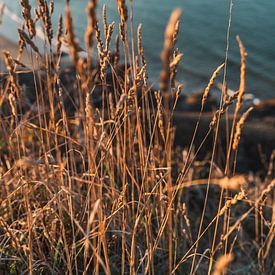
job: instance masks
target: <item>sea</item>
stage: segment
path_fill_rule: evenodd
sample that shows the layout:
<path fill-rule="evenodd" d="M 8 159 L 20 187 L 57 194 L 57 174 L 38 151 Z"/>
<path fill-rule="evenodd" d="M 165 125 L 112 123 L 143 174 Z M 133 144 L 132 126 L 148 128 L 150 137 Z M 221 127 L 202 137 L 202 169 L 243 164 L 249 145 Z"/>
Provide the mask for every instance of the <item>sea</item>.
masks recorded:
<path fill-rule="evenodd" d="M 149 79 L 153 85 L 157 85 L 159 73 L 162 67 L 160 56 L 162 50 L 165 27 L 173 10 L 178 7 L 182 8 L 182 13 L 179 36 L 177 47 L 184 55 L 178 70 L 177 81 L 183 84 L 185 94 L 202 90 L 207 83 L 213 72 L 225 59 L 226 47 L 226 39 L 230 10 L 230 0 L 133 0 L 133 14 L 135 29 L 140 22 L 142 26 L 142 43 L 144 48 L 149 70 Z M 261 99 L 275 97 L 275 0 L 233 0 L 232 17 L 230 32 L 227 80 L 228 87 L 234 90 L 238 90 L 239 80 L 240 58 L 239 50 L 236 40 L 238 34 L 246 48 L 247 56 L 247 92 L 252 94 Z M 70 3 L 74 18 L 75 33 L 82 42 L 87 22 L 85 9 L 89 0 L 71 0 Z M 103 3 L 107 8 L 107 19 L 110 24 L 114 20 L 118 29 L 119 19 L 115 0 L 100 0 L 98 10 L 98 15 L 100 20 Z M 65 0 L 54 0 L 55 8 L 53 20 L 56 27 L 59 14 L 64 12 Z M 19 0 L 0 0 L 6 4 L 13 12 L 21 16 Z M 0 26 L 0 34 L 6 36 L 13 41 L 17 42 L 17 33 L 9 31 L 6 27 Z M 35 8 L 36 0 L 30 0 L 30 4 Z M 222 82 L 222 76 L 217 80 Z"/>

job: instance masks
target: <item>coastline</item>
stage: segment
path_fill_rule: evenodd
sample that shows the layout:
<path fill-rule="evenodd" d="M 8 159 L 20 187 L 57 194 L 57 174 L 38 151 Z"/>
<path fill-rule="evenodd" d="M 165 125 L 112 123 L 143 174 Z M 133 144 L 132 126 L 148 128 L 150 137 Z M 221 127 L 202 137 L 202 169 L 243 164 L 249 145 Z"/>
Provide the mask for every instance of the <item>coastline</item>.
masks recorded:
<path fill-rule="evenodd" d="M 181 28 L 182 37 L 179 41 L 179 49 L 183 50 L 185 56 L 183 62 L 178 71 L 178 76 L 190 93 L 204 87 L 215 68 L 223 62 L 224 58 L 223 31 L 220 30 L 220 21 L 210 20 L 206 17 L 198 16 L 204 14 L 203 10 L 196 4 L 188 4 L 182 3 L 187 1 L 182 1 L 179 5 L 188 9 L 188 13 L 184 13 L 184 22 Z M 244 32 L 241 27 L 253 30 L 245 24 L 237 25 L 234 22 L 235 28 L 231 38 L 232 38 L 228 71 L 228 84 L 230 88 L 236 90 L 239 84 L 239 53 L 235 41 L 235 37 L 238 33 L 243 40 L 248 53 L 247 90 L 258 98 L 263 99 L 274 97 L 274 73 L 270 73 L 275 69 L 272 63 L 273 51 L 268 45 L 275 45 L 270 43 L 269 38 L 263 39 L 258 39 L 263 43 L 255 43 L 253 39 L 249 39 L 242 35 L 239 31 Z M 158 21 L 158 17 L 153 16 L 149 19 L 146 15 L 154 6 L 153 2 L 146 6 L 146 11 L 142 12 L 142 7 L 144 0 L 140 0 L 136 5 L 135 15 L 136 23 L 142 23 L 144 28 L 143 35 L 143 40 L 150 76 L 153 81 L 157 81 L 159 76 L 159 71 L 161 68 L 160 55 L 162 44 L 156 41 L 162 41 L 162 31 L 164 31 L 164 26 Z M 16 1 L 2 0 L 1 2 L 6 3 L 4 18 L 0 33 L 16 43 L 16 37 L 15 33 L 20 26 L 22 18 L 19 6 Z M 73 14 L 76 18 L 80 18 L 86 7 L 86 1 L 71 1 Z M 108 1 L 107 8 L 108 16 L 108 20 L 118 22 L 116 7 L 115 3 Z M 75 34 L 81 41 L 83 46 L 83 33 L 85 30 L 86 23 L 79 19 L 75 24 Z M 53 26 L 56 28 L 58 20 L 58 14 L 64 12 L 63 1 L 55 1 L 55 12 L 53 18 Z M 168 10 L 177 3 L 169 4 L 169 1 L 165 0 L 159 11 L 167 20 L 169 15 Z M 213 35 L 207 36 L 205 41 L 201 44 L 200 35 L 205 35 L 206 31 L 201 32 L 199 26 L 204 30 L 206 21 L 209 21 L 209 30 Z M 220 13 L 225 11 L 224 3 L 219 3 L 220 6 L 210 3 L 211 1 L 207 1 L 211 7 L 215 8 L 215 13 Z M 259 5 L 256 0 L 252 0 L 251 10 L 257 11 Z M 43 36 L 43 31 L 37 23 L 38 33 L 39 36 Z M 31 5 L 36 6 L 36 0 L 30 0 Z M 261 25 L 266 23 L 262 22 L 256 26 L 262 29 Z M 246 5 L 242 3 L 236 3 L 237 5 Z M 99 19 L 101 22 L 101 16 L 99 11 Z M 220 31 L 219 34 L 213 31 Z M 200 0 L 196 2 L 206 2 Z M 210 40 L 212 36 L 214 41 Z M 221 14 L 217 18 L 221 18 Z M 238 17 L 234 18 L 238 21 Z"/>
<path fill-rule="evenodd" d="M 2 8 L 1 20 L 0 41 L 0 48 L 1 52 L 0 57 L 1 64 L 0 67 L 1 71 L 5 70 L 5 67 L 3 63 L 3 50 L 5 50 L 9 52 L 14 59 L 16 59 L 18 54 L 18 44 L 17 46 L 18 33 L 17 29 L 19 28 L 22 23 L 22 21 L 16 14 L 9 10 L 9 9 L 5 4 Z M 20 59 L 20 61 L 28 67 L 31 65 L 31 61 L 26 52 L 25 50 Z"/>
<path fill-rule="evenodd" d="M 2 71 L 5 67 L 2 66 L 2 62 L 3 58 L 2 51 L 5 50 L 9 51 L 12 57 L 16 59 L 18 52 L 18 31 L 21 27 L 24 22 L 20 17 L 6 6 L 4 6 L 2 15 L 1 19 L 0 40 L 0 51 L 1 49 L 0 59 L 1 63 L 0 68 Z M 42 53 L 44 48 L 45 43 L 45 39 L 44 30 L 40 26 L 36 26 L 36 34 L 35 43 Z M 22 62 L 26 67 L 31 68 L 33 67 L 32 57 L 30 56 L 26 48 L 20 58 L 20 62 Z M 68 54 L 68 49 L 63 45 L 61 47 L 61 51 Z M 55 46 L 57 42 L 55 38 L 53 38 L 52 42 Z"/>
<path fill-rule="evenodd" d="M 172 12 L 166 27 L 161 55 L 162 67 L 156 71 L 159 75 L 154 83 L 147 61 L 142 44 L 141 29 L 133 36 L 133 15 L 134 9 L 125 1 L 116 1 L 121 23 L 119 29 L 107 22 L 106 7 L 102 11 L 104 33 L 99 30 L 96 1 L 91 0 L 87 14 L 88 29 L 85 35 L 86 44 L 82 50 L 78 45 L 73 25 L 73 9 L 67 1 L 65 13 L 65 29 L 60 19 L 56 45 L 51 38 L 54 34 L 52 22 L 54 1 L 37 1 L 38 11 L 33 19 L 30 6 L 36 0 L 21 0 L 17 15 L 22 14 L 26 22 L 20 28 L 20 20 L 5 21 L 8 30 L 1 27 L 0 34 L 0 52 L 0 126 L 0 215 L 1 249 L 0 274 L 58 274 L 62 273 L 79 274 L 150 274 L 201 273 L 225 274 L 226 272 L 237 273 L 244 270 L 252 274 L 273 273 L 273 236 L 275 172 L 275 98 L 256 102 L 246 84 L 246 55 L 243 44 L 239 41 L 241 67 L 235 72 L 240 83 L 233 90 L 227 89 L 225 64 L 219 66 L 210 78 L 196 81 L 201 88 L 194 90 L 184 83 L 184 77 L 176 72 L 183 56 L 176 43 L 182 13 L 178 8 Z M 62 51 L 61 44 L 70 52 Z M 225 77 L 221 85 L 222 71 Z M 15 5 L 16 1 L 5 0 Z M 112 45 L 115 36 L 116 44 Z M 245 246 L 250 249 L 239 249 Z"/>
<path fill-rule="evenodd" d="M 272 149 L 270 145 L 275 143 L 275 123 L 273 115 L 263 116 L 261 119 L 257 118 L 257 112 L 259 112 L 258 108 L 255 105 L 255 113 L 250 114 L 252 118 L 247 121 L 242 134 L 242 142 L 244 142 L 251 145 L 251 148 L 257 148 L 257 143 L 261 144 L 265 148 L 268 153 L 270 153 Z M 177 128 L 175 140 L 176 145 L 183 146 L 187 146 L 192 137 L 192 135 L 198 116 L 198 112 L 195 111 L 200 108 L 200 97 L 196 94 L 190 94 L 178 107 L 174 114 L 174 123 Z M 16 58 L 18 53 L 18 45 L 1 35 L 0 36 L 0 47 L 1 51 L 0 60 L 0 65 L 1 73 L 5 72 L 5 65 L 3 61 L 3 55 L 2 50 L 6 50 L 9 51 L 13 58 Z M 209 126 L 212 116 L 211 111 L 209 110 L 204 115 L 201 121 L 200 130 L 198 134 L 199 140 L 202 139 Z M 33 67 L 30 56 L 25 49 L 20 61 L 29 68 L 32 69 Z M 222 119 L 221 124 L 221 128 L 225 133 L 225 120 Z M 183 132 L 186 134 L 185 139 L 182 139 L 181 133 Z M 256 156 L 257 152 L 253 150 L 252 156 Z M 223 141 L 226 137 L 221 134 L 221 138 Z M 207 145 L 211 147 L 211 142 Z M 183 124 L 182 121 L 188 122 Z M 195 99 L 195 103 L 191 101 Z M 242 155 L 248 154 L 246 152 Z"/>
<path fill-rule="evenodd" d="M 9 52 L 14 59 L 16 59 L 18 54 L 18 45 L 15 43 L 6 38 L 2 35 L 0 33 L 0 48 L 1 52 L 0 59 L 0 67 L 1 71 L 3 71 L 5 70 L 5 66 L 3 62 L 3 50 L 5 50 Z M 28 51 L 24 51 L 20 59 L 20 62 L 24 64 L 26 67 L 31 68 L 32 68 L 32 63 L 31 58 L 27 52 Z"/>

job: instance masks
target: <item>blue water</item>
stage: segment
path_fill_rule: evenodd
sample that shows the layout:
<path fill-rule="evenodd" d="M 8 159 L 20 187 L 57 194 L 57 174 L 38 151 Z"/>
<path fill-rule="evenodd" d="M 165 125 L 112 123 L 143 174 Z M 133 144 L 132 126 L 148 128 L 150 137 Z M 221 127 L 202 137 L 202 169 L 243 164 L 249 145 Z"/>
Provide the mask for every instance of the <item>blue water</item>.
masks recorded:
<path fill-rule="evenodd" d="M 175 7 L 181 7 L 183 11 L 178 47 L 185 55 L 179 68 L 178 77 L 179 82 L 183 83 L 186 92 L 191 92 L 201 88 L 206 84 L 214 69 L 224 61 L 226 42 L 226 35 L 229 13 L 229 0 L 134 0 L 134 24 L 142 23 L 143 29 L 143 35 L 142 39 L 149 69 L 151 82 L 157 82 L 161 64 L 159 56 L 163 45 L 163 33 L 171 12 Z M 230 88 L 237 89 L 239 82 L 239 51 L 236 41 L 236 35 L 240 35 L 248 53 L 247 60 L 247 91 L 252 93 L 261 98 L 275 97 L 275 0 L 233 0 L 233 14 L 230 38 L 228 84 Z M 88 0 L 70 0 L 75 20 L 75 26 L 78 37 L 82 39 L 86 24 L 85 11 Z M 100 7 L 105 3 L 107 7 L 107 13 L 108 21 L 119 22 L 115 0 L 101 0 Z M 1 0 L 20 15 L 19 0 Z M 55 22 L 58 17 L 58 13 L 64 11 L 64 0 L 55 0 Z M 0 30 L 1 34 L 5 30 Z M 37 2 L 33 0 L 32 4 Z"/>

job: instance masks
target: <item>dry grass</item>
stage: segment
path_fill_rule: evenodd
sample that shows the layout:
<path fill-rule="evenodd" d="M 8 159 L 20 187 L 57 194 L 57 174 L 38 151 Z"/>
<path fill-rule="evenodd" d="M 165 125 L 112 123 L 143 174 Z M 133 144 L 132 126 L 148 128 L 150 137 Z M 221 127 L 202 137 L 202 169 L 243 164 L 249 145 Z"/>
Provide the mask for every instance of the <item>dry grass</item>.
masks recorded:
<path fill-rule="evenodd" d="M 1 84 L 0 97 L 1 108 L 0 117 L 0 272 L 7 274 L 196 274 L 235 272 L 246 274 L 271 274 L 274 270 L 274 224 L 275 220 L 274 195 L 274 158 L 271 158 L 267 175 L 237 175 L 231 161 L 236 158 L 242 129 L 250 109 L 237 121 L 245 88 L 245 73 L 246 67 L 244 46 L 238 37 L 241 55 L 241 80 L 239 92 L 232 96 L 222 95 L 220 109 L 214 112 L 206 137 L 218 131 L 220 117 L 226 114 L 229 106 L 235 106 L 235 117 L 231 127 L 225 167 L 220 164 L 213 149 L 210 168 L 206 161 L 202 166 L 196 156 L 204 146 L 205 138 L 195 151 L 193 146 L 208 97 L 216 77 L 222 71 L 224 64 L 217 68 L 205 89 L 197 125 L 189 148 L 174 148 L 175 131 L 172 118 L 183 86 L 175 84 L 176 74 L 182 55 L 175 47 L 179 30 L 180 9 L 173 13 L 166 29 L 164 47 L 162 54 L 163 68 L 160 77 L 160 90 L 155 91 L 149 86 L 146 61 L 144 55 L 141 25 L 135 30 L 132 20 L 132 5 L 126 6 L 126 1 L 117 1 L 121 21 L 118 35 L 114 38 L 114 23 L 108 24 L 108 11 L 104 6 L 103 15 L 104 37 L 102 37 L 96 14 L 97 1 L 89 0 L 87 8 L 88 23 L 85 39 L 87 59 L 82 59 L 78 52 L 78 41 L 74 33 L 74 27 L 68 0 L 66 5 L 65 32 L 60 17 L 57 38 L 57 45 L 53 45 L 51 15 L 53 11 L 53 2 L 39 0 L 35 20 L 31 19 L 31 8 L 28 1 L 20 1 L 26 26 L 19 30 L 20 39 L 18 60 L 14 60 L 6 50 L 4 56 L 8 72 Z M 21 55 L 24 50 L 32 54 L 33 66 L 31 75 L 33 95 L 26 93 L 26 88 L 19 84 L 20 75 L 17 70 Z M 42 55 L 35 43 L 35 25 L 41 21 L 46 32 L 45 51 Z M 69 74 L 60 69 L 61 45 L 66 40 L 72 62 Z M 111 49 L 111 40 L 116 40 L 115 49 Z M 93 54 L 92 48 L 95 43 L 98 50 Z"/>

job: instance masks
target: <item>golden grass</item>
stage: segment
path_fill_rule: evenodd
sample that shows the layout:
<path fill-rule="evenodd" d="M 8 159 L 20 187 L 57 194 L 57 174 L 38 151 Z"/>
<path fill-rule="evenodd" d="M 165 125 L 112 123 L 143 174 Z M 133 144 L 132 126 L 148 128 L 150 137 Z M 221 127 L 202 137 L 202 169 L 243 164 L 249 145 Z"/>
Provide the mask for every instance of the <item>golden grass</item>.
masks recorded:
<path fill-rule="evenodd" d="M 214 270 L 213 275 L 219 275 L 226 274 L 226 270 L 228 266 L 232 261 L 233 260 L 233 256 L 232 254 L 228 254 L 220 257 L 215 265 L 215 269 Z"/>
<path fill-rule="evenodd" d="M 142 28 L 140 24 L 136 31 L 132 19 L 132 5 L 126 6 L 126 1 L 117 1 L 120 18 L 119 32 L 114 39 L 115 23 L 108 24 L 106 5 L 103 9 L 103 37 L 98 23 L 96 11 L 97 1 L 88 1 L 87 10 L 88 24 L 84 39 L 88 59 L 84 59 L 78 54 L 79 43 L 76 37 L 69 2 L 65 6 L 65 30 L 60 16 L 56 42 L 53 46 L 52 20 L 53 2 L 39 0 L 35 20 L 31 18 L 31 8 L 28 1 L 20 1 L 25 24 L 19 32 L 18 60 L 12 59 L 7 50 L 3 52 L 7 73 L 0 89 L 1 110 L 0 115 L 0 271 L 12 274 L 169 274 L 204 274 L 208 273 L 223 274 L 227 271 L 251 273 L 267 273 L 273 271 L 274 207 L 274 157 L 270 162 L 267 175 L 237 175 L 230 162 L 237 155 L 242 129 L 250 109 L 239 118 L 245 84 L 246 63 L 244 46 L 238 37 L 241 55 L 240 90 L 232 96 L 224 95 L 219 109 L 215 111 L 207 133 L 200 146 L 194 149 L 194 144 L 207 101 L 215 80 L 226 64 L 219 66 L 212 75 L 202 97 L 201 109 L 189 148 L 174 148 L 175 129 L 173 118 L 183 85 L 176 85 L 177 70 L 183 56 L 175 47 L 179 31 L 180 10 L 174 10 L 166 28 L 164 46 L 161 56 L 163 67 L 160 76 L 159 90 L 152 89 L 148 80 L 147 64 L 145 58 L 146 45 L 142 46 Z M 218 144 L 218 133 L 220 117 L 228 111 L 229 106 L 235 106 L 234 121 L 231 126 L 225 166 L 219 162 L 214 150 L 209 152 L 212 157 L 210 168 L 207 161 L 201 166 L 198 155 L 210 134 L 215 134 L 214 147 Z M 22 51 L 28 51 L 33 60 L 32 75 L 32 95 L 26 93 L 24 85 L 20 85 L 18 68 Z M 61 44 L 67 41 L 72 62 L 68 76 L 67 69 L 60 68 Z M 35 26 L 41 20 L 46 33 L 44 54 L 35 44 Z M 93 44 L 97 44 L 97 52 L 93 53 Z M 110 47 L 115 38 L 115 48 Z M 70 81 L 66 85 L 66 75 Z"/>

